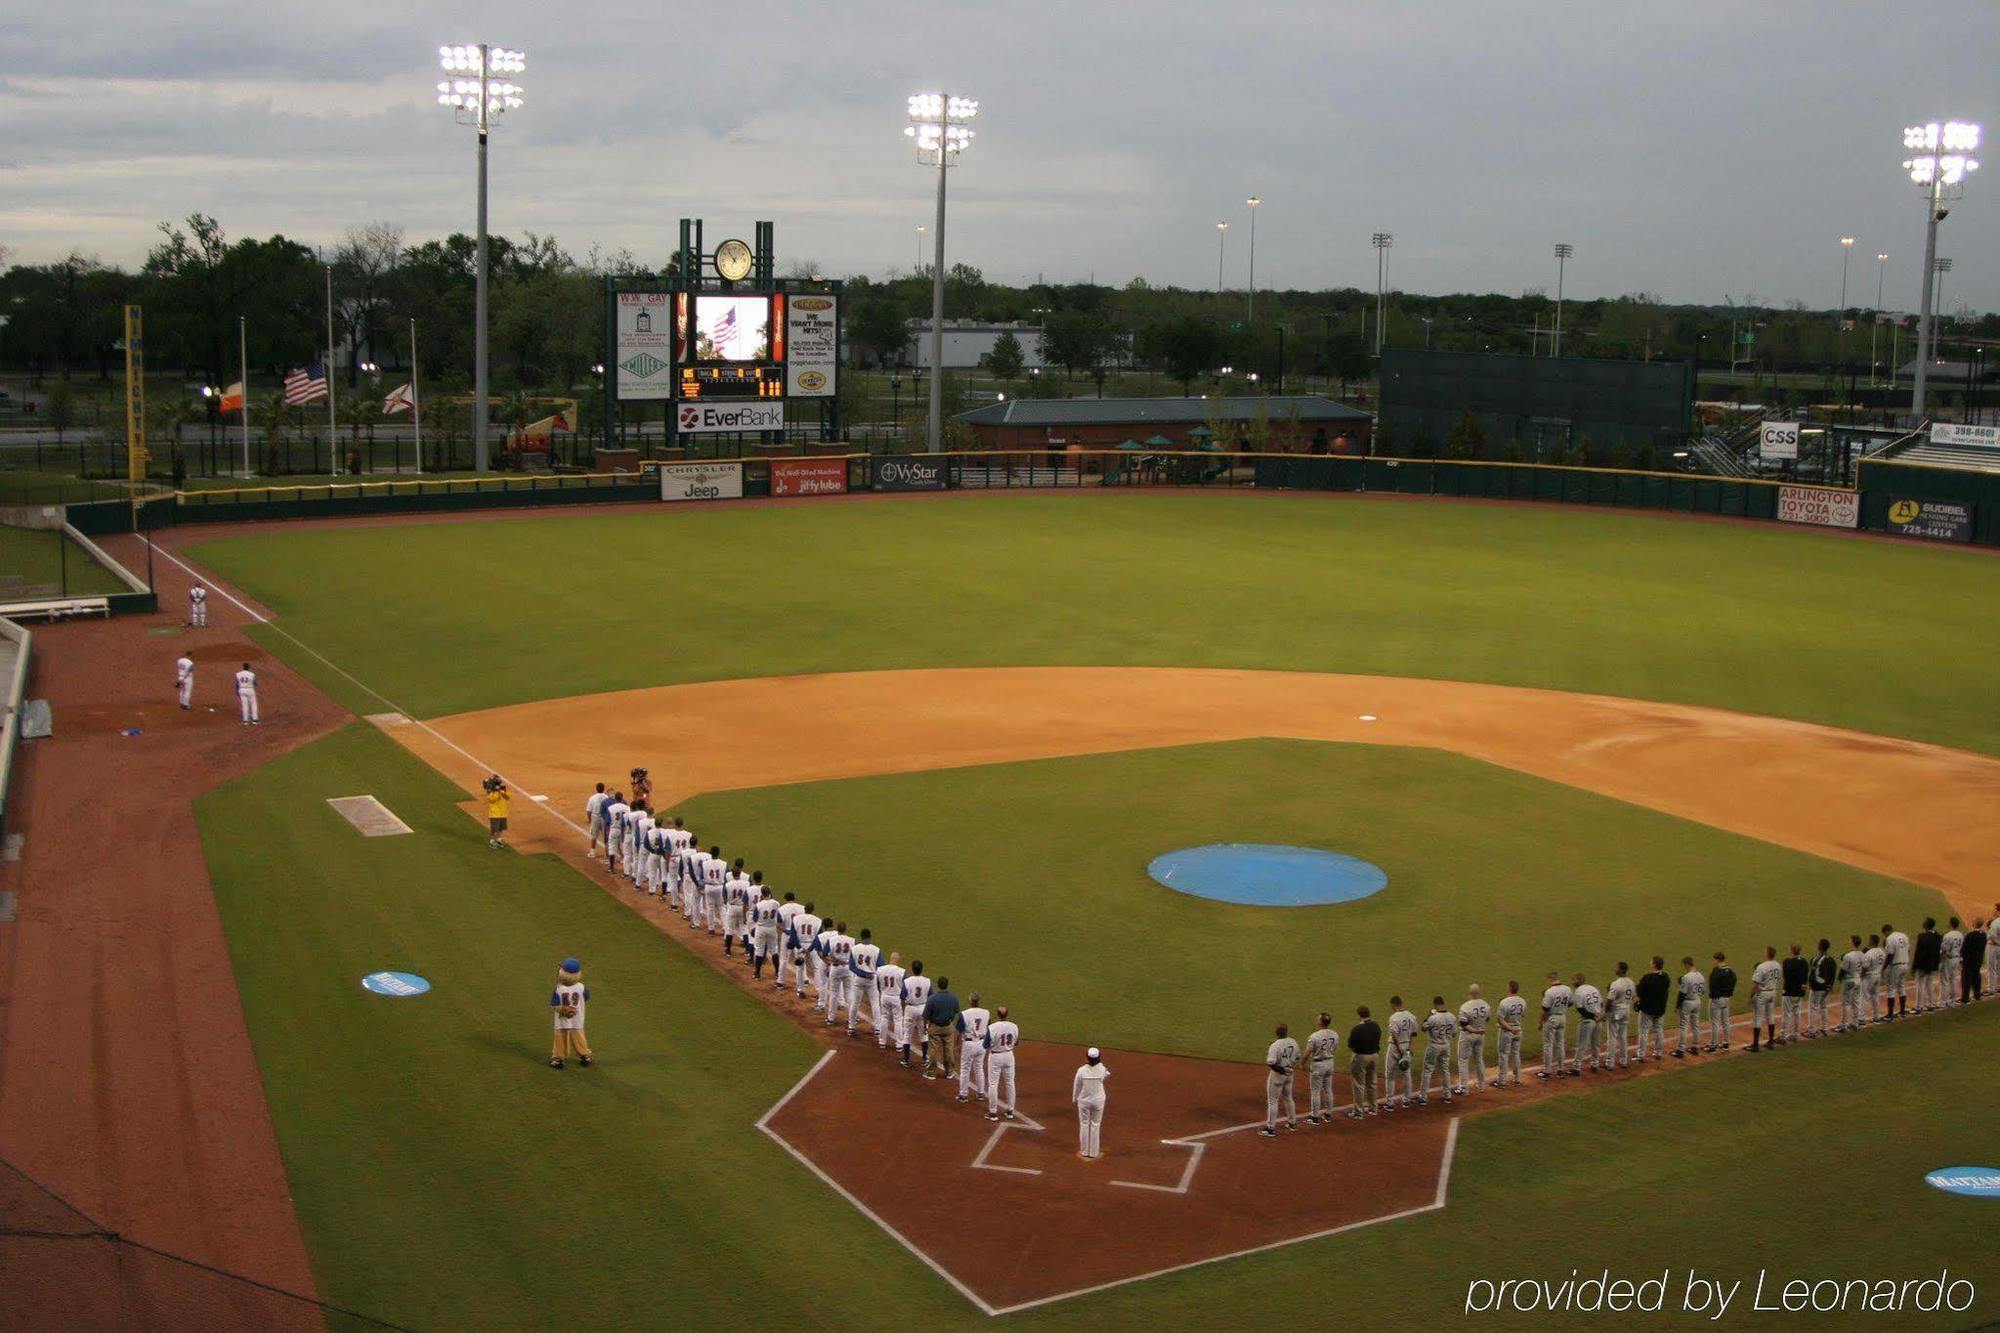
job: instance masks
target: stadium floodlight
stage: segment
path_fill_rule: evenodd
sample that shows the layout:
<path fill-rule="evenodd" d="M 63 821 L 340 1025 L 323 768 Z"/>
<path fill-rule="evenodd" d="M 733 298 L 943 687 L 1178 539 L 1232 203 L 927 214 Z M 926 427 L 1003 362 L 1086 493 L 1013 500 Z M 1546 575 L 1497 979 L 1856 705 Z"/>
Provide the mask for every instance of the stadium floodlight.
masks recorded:
<path fill-rule="evenodd" d="M 1225 221 L 1219 221 L 1215 224 L 1218 234 L 1218 270 L 1217 293 L 1220 297 L 1224 290 L 1224 268 L 1226 253 L 1226 234 L 1230 224 Z"/>
<path fill-rule="evenodd" d="M 1375 351 L 1379 359 L 1383 347 L 1386 311 L 1386 250 L 1393 246 L 1393 235 L 1385 232 L 1372 233 L 1371 243 L 1378 256 L 1378 302 L 1376 328 Z"/>
<path fill-rule="evenodd" d="M 1262 201 L 1259 196 L 1253 195 L 1246 198 L 1246 205 L 1249 210 L 1250 218 L 1246 323 L 1254 322 L 1256 210 Z"/>
<path fill-rule="evenodd" d="M 1565 269 L 1567 259 L 1574 256 L 1574 246 L 1567 243 L 1557 243 L 1554 248 L 1554 255 L 1558 261 L 1558 290 L 1555 309 L 1555 319 L 1551 357 L 1560 357 L 1561 335 L 1561 323 Z"/>
<path fill-rule="evenodd" d="M 525 69 L 525 53 L 519 50 L 478 43 L 439 46 L 440 67 L 448 74 L 459 76 L 437 83 L 438 103 L 452 110 L 459 121 L 477 130 L 477 253 L 475 279 L 475 348 L 473 425 L 475 470 L 484 472 L 489 466 L 488 417 L 489 407 L 488 296 L 489 268 L 488 215 L 488 136 L 493 121 L 523 105 L 523 89 L 517 82 L 496 76 L 521 74 Z"/>
<path fill-rule="evenodd" d="M 1921 288 L 1917 355 L 1911 407 L 1911 425 L 1923 419 L 1932 342 L 1933 302 L 1932 298 L 1938 224 L 1949 214 L 1948 202 L 1961 197 L 1966 177 L 1979 167 L 1972 155 L 1979 146 L 1980 128 L 1976 123 L 1951 121 L 1905 128 L 1903 143 L 1911 155 L 1902 162 L 1911 182 L 1925 192 L 1926 242 L 1924 261 L 1920 274 Z"/>
<path fill-rule="evenodd" d="M 1878 252 L 1876 257 L 1878 264 L 1878 286 L 1877 297 L 1871 319 L 1871 359 L 1870 380 L 1871 388 L 1879 383 L 1877 364 L 1878 341 L 1886 266 L 1889 256 L 1888 252 Z"/>
<path fill-rule="evenodd" d="M 1849 270 L 1852 248 L 1855 243 L 1854 236 L 1841 236 L 1839 242 L 1843 251 L 1843 262 L 1840 298 L 1836 318 L 1836 328 L 1837 334 L 1842 331 L 1845 320 Z"/>
<path fill-rule="evenodd" d="M 931 377 L 927 447 L 933 452 L 942 451 L 943 331 L 947 170 L 970 145 L 976 133 L 967 124 L 978 115 L 979 103 L 974 99 L 940 93 L 918 93 L 907 98 L 908 123 L 903 133 L 914 141 L 920 163 L 938 167 L 935 222 L 931 346 Z"/>

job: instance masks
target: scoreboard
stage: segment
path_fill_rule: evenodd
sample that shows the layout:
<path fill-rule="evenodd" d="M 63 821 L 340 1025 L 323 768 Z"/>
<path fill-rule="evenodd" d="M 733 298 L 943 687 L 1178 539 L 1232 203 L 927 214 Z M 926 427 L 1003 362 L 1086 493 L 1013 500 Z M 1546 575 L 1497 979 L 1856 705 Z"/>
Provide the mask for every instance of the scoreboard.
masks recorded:
<path fill-rule="evenodd" d="M 785 375 L 782 367 L 775 365 L 735 366 L 687 365 L 680 367 L 675 397 L 682 400 L 782 399 L 785 395 Z"/>

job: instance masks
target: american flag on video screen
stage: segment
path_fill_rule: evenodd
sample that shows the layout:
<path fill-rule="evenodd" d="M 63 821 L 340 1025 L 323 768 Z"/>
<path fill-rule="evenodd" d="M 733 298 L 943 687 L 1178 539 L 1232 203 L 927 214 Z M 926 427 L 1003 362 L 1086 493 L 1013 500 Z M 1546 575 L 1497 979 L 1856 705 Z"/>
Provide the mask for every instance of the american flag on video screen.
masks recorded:
<path fill-rule="evenodd" d="M 711 338 L 714 355 L 725 358 L 732 357 L 737 333 L 737 308 L 730 304 L 712 327 Z"/>
<path fill-rule="evenodd" d="M 326 371 L 320 363 L 314 362 L 301 369 L 296 369 L 288 373 L 283 380 L 284 401 L 286 405 L 295 407 L 327 398 L 328 390 Z"/>

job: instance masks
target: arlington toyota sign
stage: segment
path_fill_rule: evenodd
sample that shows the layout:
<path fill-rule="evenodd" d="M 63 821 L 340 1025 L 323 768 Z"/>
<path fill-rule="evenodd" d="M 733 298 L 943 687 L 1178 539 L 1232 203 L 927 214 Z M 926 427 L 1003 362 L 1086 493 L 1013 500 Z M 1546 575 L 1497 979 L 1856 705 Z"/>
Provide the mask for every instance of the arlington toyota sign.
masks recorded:
<path fill-rule="evenodd" d="M 785 427 L 785 408 L 782 400 L 756 400 L 758 401 L 683 402 L 676 407 L 676 425 L 682 434 L 780 430 Z"/>

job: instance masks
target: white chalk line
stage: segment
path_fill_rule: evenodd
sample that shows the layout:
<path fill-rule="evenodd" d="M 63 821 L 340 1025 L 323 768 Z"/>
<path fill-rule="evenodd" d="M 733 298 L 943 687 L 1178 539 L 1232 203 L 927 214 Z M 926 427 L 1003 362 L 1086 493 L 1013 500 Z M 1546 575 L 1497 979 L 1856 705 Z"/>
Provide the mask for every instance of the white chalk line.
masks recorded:
<path fill-rule="evenodd" d="M 1018 1113 L 1015 1120 L 1002 1120 L 996 1126 L 980 1151 L 971 1164 L 971 1168 L 1037 1176 L 1044 1173 L 1039 1169 L 1008 1166 L 991 1163 L 988 1158 L 1009 1130 L 1026 1129 L 1039 1132 L 1045 1129 L 1043 1125 L 1022 1113 Z"/>

